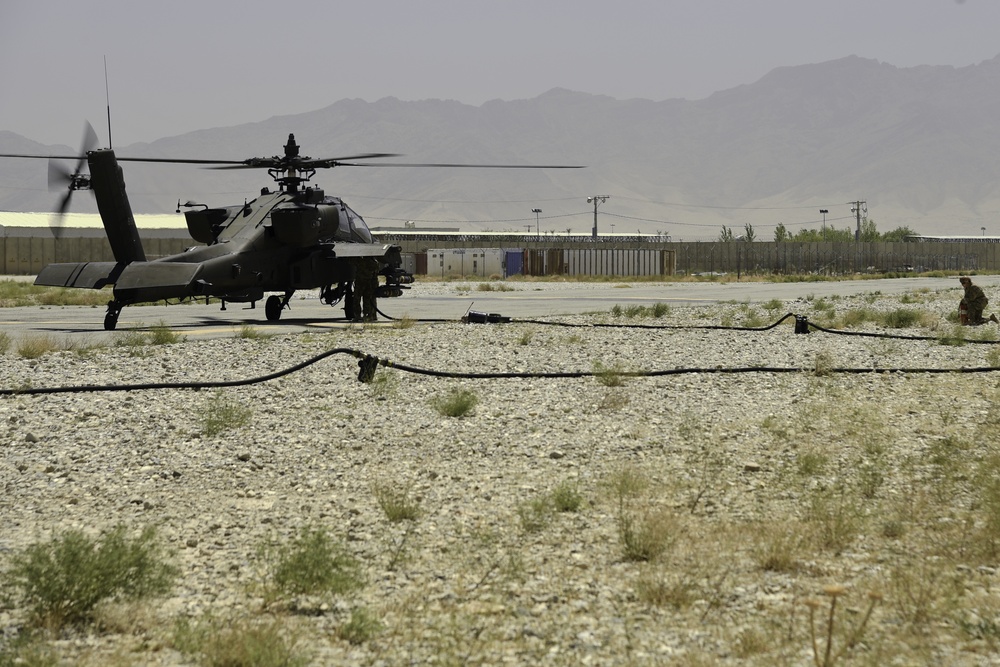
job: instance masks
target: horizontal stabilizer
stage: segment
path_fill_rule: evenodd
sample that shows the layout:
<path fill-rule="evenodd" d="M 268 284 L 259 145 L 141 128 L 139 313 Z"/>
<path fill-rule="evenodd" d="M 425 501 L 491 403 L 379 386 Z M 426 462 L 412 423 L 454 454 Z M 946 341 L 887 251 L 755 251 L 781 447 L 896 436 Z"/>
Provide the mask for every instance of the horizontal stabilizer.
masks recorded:
<path fill-rule="evenodd" d="M 196 263 L 164 262 L 134 262 L 126 267 L 116 282 L 116 291 L 167 287 L 186 288 L 194 282 L 202 264 Z"/>
<path fill-rule="evenodd" d="M 100 289 L 114 282 L 125 266 L 115 262 L 84 262 L 82 263 L 56 263 L 45 266 L 39 273 L 34 283 L 35 285 L 95 289 Z"/>

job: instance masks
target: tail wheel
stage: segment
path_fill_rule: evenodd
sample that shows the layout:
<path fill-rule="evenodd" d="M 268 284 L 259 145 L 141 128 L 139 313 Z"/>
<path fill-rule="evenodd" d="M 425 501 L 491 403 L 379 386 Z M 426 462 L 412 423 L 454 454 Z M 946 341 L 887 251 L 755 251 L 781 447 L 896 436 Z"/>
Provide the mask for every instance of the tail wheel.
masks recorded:
<path fill-rule="evenodd" d="M 114 301 L 110 301 L 108 304 L 107 310 L 104 321 L 104 329 L 107 331 L 112 331 L 116 329 L 118 319 L 122 309 L 122 305 Z"/>
<path fill-rule="evenodd" d="M 270 295 L 265 302 L 265 313 L 267 321 L 279 321 L 284 305 L 283 298 L 277 295 Z"/>

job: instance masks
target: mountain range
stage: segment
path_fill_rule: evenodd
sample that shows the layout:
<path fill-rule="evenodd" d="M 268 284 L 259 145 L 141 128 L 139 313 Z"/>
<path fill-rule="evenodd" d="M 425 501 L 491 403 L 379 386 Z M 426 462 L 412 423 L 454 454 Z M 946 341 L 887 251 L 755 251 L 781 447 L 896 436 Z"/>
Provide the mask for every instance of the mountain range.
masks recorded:
<path fill-rule="evenodd" d="M 449 100 L 344 99 L 315 111 L 229 127 L 207 129 L 145 143 L 114 147 L 120 156 L 239 160 L 280 154 L 289 133 L 293 132 L 305 155 L 321 159 L 374 151 L 402 154 L 388 162 L 584 165 L 583 169 L 340 168 L 318 173 L 312 181 L 344 199 L 374 226 L 456 227 L 466 231 L 530 229 L 589 232 L 595 221 L 590 196 L 609 195 L 597 210 L 600 232 L 667 233 L 675 240 L 717 239 L 723 225 L 740 231 L 752 224 L 758 239 L 769 240 L 780 222 L 790 231 L 821 226 L 825 208 L 827 226 L 854 229 L 856 201 L 883 232 L 903 225 L 924 234 L 1000 234 L 1000 57 L 967 67 L 931 66 L 904 68 L 853 56 L 823 63 L 777 68 L 753 83 L 715 93 L 703 100 L 624 100 L 555 88 L 533 99 L 488 102 L 476 107 Z M 180 199 L 219 205 L 240 203 L 271 183 L 266 173 L 251 170 L 206 170 L 188 165 L 125 164 L 123 168 L 135 213 L 171 213 Z M 46 190 L 46 161 L 0 159 L 0 211 L 48 211 L 59 196 Z M 42 145 L 8 131 L 0 131 L 0 152 L 73 155 L 77 147 Z M 78 192 L 72 210 L 96 211 L 90 197 Z"/>

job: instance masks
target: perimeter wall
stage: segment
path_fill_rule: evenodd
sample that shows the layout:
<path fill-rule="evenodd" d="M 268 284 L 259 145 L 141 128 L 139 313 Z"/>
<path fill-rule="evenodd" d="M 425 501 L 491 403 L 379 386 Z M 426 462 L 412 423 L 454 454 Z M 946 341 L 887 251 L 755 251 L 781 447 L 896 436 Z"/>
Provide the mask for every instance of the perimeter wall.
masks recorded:
<path fill-rule="evenodd" d="M 675 274 L 840 274 L 924 271 L 1000 272 L 1000 243 L 950 242 L 844 243 L 707 242 L 669 243 L 653 237 L 603 237 L 596 241 L 554 237 L 536 240 L 509 238 L 500 243 L 496 238 L 467 235 L 454 239 L 438 236 L 433 239 L 386 238 L 380 235 L 380 240 L 401 245 L 404 253 L 425 254 L 429 248 L 519 248 L 528 258 L 561 251 L 564 257 L 619 256 L 622 252 L 631 257 L 645 256 L 652 251 L 659 257 L 670 257 L 650 272 L 643 263 L 621 263 L 622 275 Z M 102 235 L 76 236 L 68 229 L 57 239 L 48 234 L 17 235 L 11 227 L 0 238 L 0 275 L 32 275 L 51 262 L 114 261 L 109 244 Z M 178 253 L 195 243 L 181 230 L 170 230 L 171 234 L 162 234 L 143 237 L 143 245 L 149 259 Z M 559 262 L 545 262 L 545 273 L 570 273 L 578 270 L 566 260 L 561 270 Z"/>

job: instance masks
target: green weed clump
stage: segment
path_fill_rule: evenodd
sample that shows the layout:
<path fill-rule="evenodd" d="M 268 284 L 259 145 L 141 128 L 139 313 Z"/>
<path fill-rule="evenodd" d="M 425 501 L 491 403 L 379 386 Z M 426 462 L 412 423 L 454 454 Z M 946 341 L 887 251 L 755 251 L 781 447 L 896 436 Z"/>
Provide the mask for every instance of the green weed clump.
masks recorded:
<path fill-rule="evenodd" d="M 612 307 L 610 314 L 616 318 L 626 317 L 631 318 L 650 318 L 659 319 L 668 316 L 670 312 L 670 305 L 662 302 L 656 302 L 652 306 L 648 306 L 636 304 L 626 306 L 616 305 Z"/>
<path fill-rule="evenodd" d="M 513 287 L 501 282 L 484 282 L 478 284 L 477 289 L 478 291 L 487 292 L 506 292 L 517 291 Z"/>
<path fill-rule="evenodd" d="M 348 642 L 353 645 L 360 645 L 372 638 L 382 629 L 382 625 L 376 616 L 364 607 L 352 609 L 350 617 L 347 621 L 338 627 L 336 633 L 339 638 Z"/>
<path fill-rule="evenodd" d="M 59 343 L 53 337 L 46 335 L 39 335 L 24 338 L 19 341 L 17 345 L 17 352 L 19 356 L 28 359 L 36 359 L 48 354 L 61 350 Z"/>
<path fill-rule="evenodd" d="M 165 322 L 161 321 L 150 328 L 149 340 L 152 345 L 168 345 L 183 342 L 185 336 L 170 329 Z"/>
<path fill-rule="evenodd" d="M 236 335 L 236 338 L 247 340 L 266 340 L 274 337 L 274 334 L 266 333 L 257 327 L 245 323 L 241 325 L 239 330 Z"/>
<path fill-rule="evenodd" d="M 297 637 L 279 620 L 255 621 L 243 619 L 234 622 L 207 617 L 196 623 L 184 618 L 177 624 L 174 631 L 174 646 L 183 654 L 194 659 L 197 664 L 206 667 L 303 667 L 312 663 L 312 655 L 298 647 Z"/>
<path fill-rule="evenodd" d="M 115 346 L 126 348 L 131 351 L 133 355 L 139 354 L 140 349 L 149 343 L 149 335 L 139 330 L 128 330 L 116 333 L 115 338 Z"/>
<path fill-rule="evenodd" d="M 44 634 L 37 632 L 22 631 L 15 637 L 11 638 L 0 645 L 0 667 L 57 667 L 61 664 L 58 653 L 44 641 Z"/>
<path fill-rule="evenodd" d="M 225 431 L 239 428 L 246 425 L 250 422 L 252 415 L 252 409 L 227 398 L 221 390 L 215 393 L 212 399 L 200 411 L 201 431 L 204 437 L 214 437 Z"/>
<path fill-rule="evenodd" d="M 890 311 L 884 315 L 882 320 L 885 326 L 892 328 L 909 328 L 917 326 L 921 324 L 925 317 L 924 312 L 906 308 L 900 308 Z"/>
<path fill-rule="evenodd" d="M 9 350 L 11 343 L 11 339 L 9 335 L 5 332 L 0 332 L 0 354 L 5 354 Z"/>
<path fill-rule="evenodd" d="M 551 492 L 552 505 L 557 512 L 575 512 L 579 511 L 583 504 L 584 498 L 577 483 L 569 480 L 566 480 L 557 485 Z"/>
<path fill-rule="evenodd" d="M 178 570 L 165 560 L 153 528 L 145 528 L 137 538 L 128 537 L 122 525 L 96 539 L 90 538 L 81 531 L 70 530 L 46 543 L 32 545 L 12 559 L 8 579 L 29 607 L 34 623 L 55 628 L 86 623 L 91 620 L 98 604 L 105 601 L 126 600 L 139 600 L 163 594 L 170 590 Z"/>
<path fill-rule="evenodd" d="M 599 361 L 595 361 L 593 365 L 593 373 L 599 384 L 608 387 L 622 387 L 625 383 L 625 378 L 624 373 L 626 372 L 620 364 L 616 363 L 611 366 L 606 366 Z"/>
<path fill-rule="evenodd" d="M 680 531 L 680 522 L 672 511 L 665 509 L 651 509 L 642 499 L 649 487 L 649 479 L 643 472 L 632 466 L 626 466 L 612 473 L 604 484 L 616 507 L 616 520 L 623 558 L 629 561 L 643 562 L 655 559 L 672 546 Z"/>
<path fill-rule="evenodd" d="M 526 533 L 539 533 L 547 527 L 551 519 L 553 509 L 550 497 L 542 494 L 521 502 L 516 509 L 522 531 Z"/>
<path fill-rule="evenodd" d="M 672 545 L 678 534 L 678 521 L 673 513 L 664 509 L 656 511 L 637 512 L 627 511 L 619 515 L 618 520 L 619 538 L 625 560 L 643 562 L 653 560 L 663 553 Z"/>
<path fill-rule="evenodd" d="M 465 389 L 453 389 L 448 395 L 435 397 L 431 401 L 431 406 L 442 416 L 461 418 L 470 415 L 478 404 L 479 398 L 473 391 Z"/>
<path fill-rule="evenodd" d="M 400 487 L 389 482 L 377 481 L 372 486 L 373 493 L 380 508 L 390 522 L 395 523 L 406 521 L 415 521 L 420 515 L 420 509 L 419 502 L 410 496 L 411 485 Z"/>
<path fill-rule="evenodd" d="M 363 583 L 360 565 L 356 559 L 350 554 L 322 528 L 305 527 L 290 540 L 277 544 L 266 545 L 258 551 L 266 570 L 264 590 L 265 603 L 269 604 L 280 599 L 307 595 L 342 594 L 361 587 Z"/>

